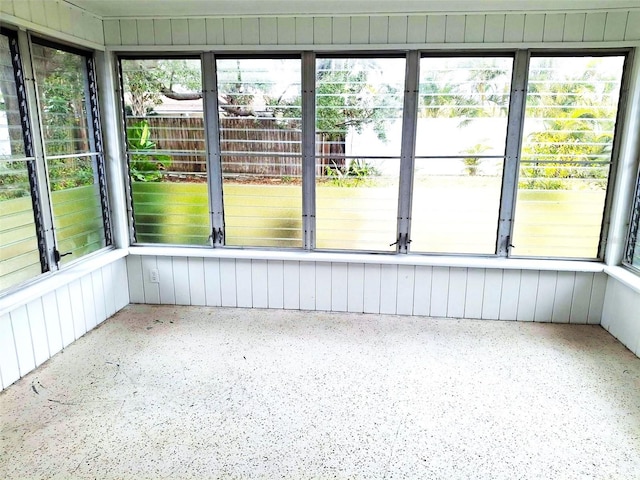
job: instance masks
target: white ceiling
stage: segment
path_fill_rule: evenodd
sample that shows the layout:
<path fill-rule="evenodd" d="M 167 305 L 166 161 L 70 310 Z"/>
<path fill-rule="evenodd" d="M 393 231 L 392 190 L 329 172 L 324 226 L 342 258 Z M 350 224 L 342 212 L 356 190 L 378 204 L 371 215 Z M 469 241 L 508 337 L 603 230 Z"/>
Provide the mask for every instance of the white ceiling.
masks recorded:
<path fill-rule="evenodd" d="M 187 17 L 220 16 L 347 14 L 440 13 L 457 12 L 472 13 L 528 11 L 587 11 L 640 8 L 640 0 L 64 0 L 103 18 L 144 17 Z"/>

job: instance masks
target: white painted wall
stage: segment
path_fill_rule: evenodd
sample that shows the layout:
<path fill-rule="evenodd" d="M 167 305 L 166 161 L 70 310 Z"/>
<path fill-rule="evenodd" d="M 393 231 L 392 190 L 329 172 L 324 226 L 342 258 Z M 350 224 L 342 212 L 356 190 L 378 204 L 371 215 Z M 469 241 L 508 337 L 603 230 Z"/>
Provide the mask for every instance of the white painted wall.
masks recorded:
<path fill-rule="evenodd" d="M 601 325 L 630 350 L 640 357 L 640 279 L 630 277 L 634 274 L 627 272 L 622 272 L 622 278 L 628 277 L 629 282 L 625 282 L 613 276 L 608 277 L 602 315 Z M 635 283 L 637 288 L 631 287 Z"/>
<path fill-rule="evenodd" d="M 161 46 L 165 47 L 204 46 L 228 47 L 241 50 L 243 46 L 288 47 L 312 46 L 316 49 L 331 45 L 412 45 L 416 46 L 443 45 L 464 45 L 467 49 L 479 44 L 522 44 L 550 43 L 569 44 L 635 41 L 640 40 L 640 9 L 576 13 L 518 13 L 414 15 L 302 16 L 202 18 L 178 19 L 108 19 L 104 21 L 104 38 L 106 46 Z"/>

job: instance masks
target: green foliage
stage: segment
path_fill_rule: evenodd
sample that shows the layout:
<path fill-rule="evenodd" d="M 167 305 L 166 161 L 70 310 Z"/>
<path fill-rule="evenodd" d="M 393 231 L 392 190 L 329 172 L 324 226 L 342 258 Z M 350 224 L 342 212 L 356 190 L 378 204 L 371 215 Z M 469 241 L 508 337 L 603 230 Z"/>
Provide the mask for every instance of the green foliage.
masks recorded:
<path fill-rule="evenodd" d="M 363 159 L 356 159 L 351 161 L 348 167 L 341 167 L 334 163 L 330 166 L 325 166 L 325 174 L 332 185 L 343 187 L 349 187 L 368 186 L 373 185 L 371 177 L 379 176 L 380 172 L 375 166 Z"/>
<path fill-rule="evenodd" d="M 471 157 L 467 157 L 462 159 L 465 166 L 464 169 L 466 174 L 470 176 L 477 176 L 482 159 L 475 156 Z M 485 152 L 491 148 L 484 144 L 477 144 L 465 150 L 462 152 L 472 155 L 479 155 Z"/>
<path fill-rule="evenodd" d="M 152 151 L 156 149 L 156 144 L 150 140 L 150 129 L 149 124 L 146 120 L 142 120 L 127 128 L 127 146 L 130 153 L 130 173 L 131 177 L 134 181 L 145 182 L 156 182 L 162 180 L 162 171 L 172 163 L 171 157 L 167 155 L 153 153 Z"/>

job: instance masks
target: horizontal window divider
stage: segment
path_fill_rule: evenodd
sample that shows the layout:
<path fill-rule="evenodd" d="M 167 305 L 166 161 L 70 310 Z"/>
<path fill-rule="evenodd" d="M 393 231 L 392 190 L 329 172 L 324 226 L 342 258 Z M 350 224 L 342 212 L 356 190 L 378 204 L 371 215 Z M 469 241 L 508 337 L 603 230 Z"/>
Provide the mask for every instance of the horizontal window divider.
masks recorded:
<path fill-rule="evenodd" d="M 504 159 L 507 157 L 503 155 L 478 155 L 461 154 L 457 155 L 432 155 L 434 156 L 428 155 L 425 156 L 421 155 L 417 155 L 413 158 L 420 159 L 456 159 L 467 158 L 490 159 Z"/>
<path fill-rule="evenodd" d="M 130 255 L 153 256 L 198 257 L 207 258 L 315 262 L 375 264 L 421 266 L 430 266 L 460 268 L 477 268 L 492 269 L 558 271 L 602 273 L 605 269 L 605 264 L 597 261 L 557 260 L 553 259 L 522 259 L 455 255 L 399 254 L 393 252 L 359 253 L 304 251 L 300 249 L 281 249 L 235 248 L 230 246 L 223 248 L 197 247 L 149 246 L 133 246 L 128 249 Z"/>
<path fill-rule="evenodd" d="M 52 155 L 50 156 L 45 154 L 44 158 L 47 160 L 53 160 L 62 159 L 75 158 L 96 157 L 101 155 L 101 152 L 85 152 L 81 153 L 72 154 L 56 155 Z"/>
<path fill-rule="evenodd" d="M 0 163 L 19 162 L 23 162 L 34 161 L 36 157 L 12 157 L 0 156 Z"/>
<path fill-rule="evenodd" d="M 520 163 L 523 164 L 549 164 L 556 165 L 561 164 L 572 165 L 576 164 L 585 165 L 591 165 L 596 164 L 605 166 L 607 165 L 611 165 L 612 161 L 606 161 L 596 160 L 592 161 L 578 160 L 553 160 L 531 159 L 522 159 Z M 587 155 L 572 155 L 572 157 L 581 158 Z M 558 155 L 563 157 L 566 155 Z"/>
<path fill-rule="evenodd" d="M 400 155 L 394 156 L 382 156 L 360 155 L 353 155 L 331 154 L 324 154 L 318 155 L 317 153 L 314 157 L 324 159 L 324 158 L 337 159 L 374 159 L 372 160 L 381 159 L 400 159 L 401 157 Z"/>
<path fill-rule="evenodd" d="M 207 153 L 203 150 L 180 150 L 182 151 L 174 150 L 166 150 L 158 149 L 156 150 L 143 150 L 131 151 L 127 150 L 126 153 L 128 155 L 158 155 L 181 156 L 192 156 L 196 155 L 205 157 Z"/>
<path fill-rule="evenodd" d="M 234 151 L 222 151 L 220 155 L 222 158 L 227 157 L 235 156 L 252 157 L 272 157 L 295 158 L 302 158 L 302 153 L 276 152 L 256 152 Z"/>

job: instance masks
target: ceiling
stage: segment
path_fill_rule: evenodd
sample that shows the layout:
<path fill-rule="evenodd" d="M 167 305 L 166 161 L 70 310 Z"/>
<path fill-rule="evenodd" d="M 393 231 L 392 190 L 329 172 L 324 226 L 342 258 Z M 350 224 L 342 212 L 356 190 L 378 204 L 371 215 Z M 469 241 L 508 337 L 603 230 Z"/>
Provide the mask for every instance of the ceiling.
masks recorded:
<path fill-rule="evenodd" d="M 64 0 L 69 3 L 104 18 L 149 17 L 172 17 L 234 16 L 275 15 L 369 14 L 430 13 L 453 13 L 457 12 L 472 13 L 531 11 L 589 11 L 640 8 L 640 0 L 450 0 L 107 0 Z"/>

